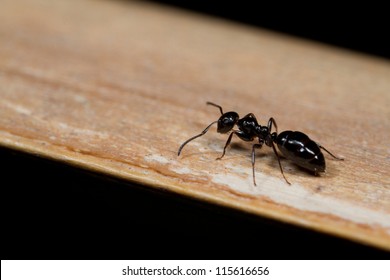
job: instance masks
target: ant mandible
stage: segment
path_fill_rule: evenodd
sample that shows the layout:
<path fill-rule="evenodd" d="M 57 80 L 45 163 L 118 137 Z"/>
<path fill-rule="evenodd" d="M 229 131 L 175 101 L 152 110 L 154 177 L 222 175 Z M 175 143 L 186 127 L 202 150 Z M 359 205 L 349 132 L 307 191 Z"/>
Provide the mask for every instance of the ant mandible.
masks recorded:
<path fill-rule="evenodd" d="M 279 155 L 275 147 L 276 144 L 283 156 L 299 166 L 313 172 L 316 176 L 320 172 L 325 172 L 326 167 L 325 160 L 321 148 L 334 158 L 338 160 L 343 160 L 342 158 L 338 158 L 322 146 L 313 141 L 304 133 L 297 131 L 285 131 L 278 134 L 276 121 L 271 117 L 268 122 L 267 126 L 259 125 L 254 114 L 250 113 L 240 119 L 238 113 L 232 111 L 224 113 L 222 107 L 212 102 L 207 102 L 207 105 L 211 105 L 220 109 L 221 116 L 218 120 L 213 122 L 209 125 L 199 134 L 190 138 L 179 147 L 178 157 L 186 144 L 195 139 L 204 135 L 213 124 L 217 123 L 217 132 L 224 134 L 232 131 L 229 136 L 225 145 L 221 156 L 216 159 L 219 160 L 224 157 L 226 149 L 230 143 L 233 135 L 237 135 L 242 141 L 252 141 L 257 137 L 259 142 L 252 145 L 251 159 L 253 175 L 253 182 L 256 187 L 255 172 L 255 150 L 261 148 L 264 144 L 272 148 L 277 158 L 281 173 L 287 183 L 291 184 L 287 179 L 284 174 Z M 271 133 L 273 125 L 276 131 Z M 237 125 L 237 130 L 232 129 Z"/>

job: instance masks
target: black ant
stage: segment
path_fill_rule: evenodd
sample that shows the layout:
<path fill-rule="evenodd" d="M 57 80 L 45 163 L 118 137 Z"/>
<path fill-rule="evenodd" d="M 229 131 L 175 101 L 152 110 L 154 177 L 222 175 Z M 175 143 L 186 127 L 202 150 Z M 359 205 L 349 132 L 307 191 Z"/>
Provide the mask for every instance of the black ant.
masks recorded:
<path fill-rule="evenodd" d="M 187 140 L 178 149 L 178 157 L 186 144 L 195 139 L 205 134 L 213 124 L 217 123 L 217 132 L 222 134 L 232 131 L 229 136 L 225 145 L 221 156 L 217 158 L 218 160 L 224 157 L 226 149 L 230 143 L 233 135 L 237 135 L 241 140 L 248 141 L 253 141 L 257 136 L 259 143 L 253 144 L 252 149 L 251 158 L 253 174 L 253 179 L 254 185 L 256 185 L 255 176 L 255 149 L 260 149 L 265 144 L 272 148 L 277 158 L 282 175 L 287 183 L 291 184 L 284 175 L 283 169 L 275 145 L 276 144 L 284 157 L 290 160 L 297 165 L 311 171 L 316 175 L 320 172 L 325 172 L 325 160 L 321 148 L 334 158 L 340 160 L 344 159 L 338 158 L 322 146 L 313 141 L 304 133 L 297 131 L 285 131 L 278 134 L 276 121 L 271 117 L 268 122 L 267 126 L 259 125 L 254 114 L 250 113 L 240 119 L 238 114 L 232 111 L 224 113 L 222 107 L 211 102 L 207 102 L 207 105 L 211 105 L 220 109 L 221 116 L 218 120 L 213 122 L 209 125 L 199 134 Z M 233 130 L 234 125 L 237 125 L 238 130 Z M 273 125 L 276 131 L 271 133 Z"/>

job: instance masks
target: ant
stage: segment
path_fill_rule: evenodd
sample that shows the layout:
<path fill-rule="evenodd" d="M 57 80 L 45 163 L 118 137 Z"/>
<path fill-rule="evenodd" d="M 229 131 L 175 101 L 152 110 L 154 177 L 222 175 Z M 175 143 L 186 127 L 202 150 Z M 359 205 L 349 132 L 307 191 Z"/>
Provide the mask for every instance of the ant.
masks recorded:
<path fill-rule="evenodd" d="M 278 134 L 276 121 L 271 117 L 268 122 L 267 126 L 259 125 L 254 114 L 250 113 L 240 119 L 238 113 L 232 111 L 224 113 L 222 107 L 212 102 L 208 102 L 205 104 L 220 108 L 221 116 L 218 120 L 213 122 L 209 125 L 199 134 L 190 138 L 179 147 L 178 157 L 186 144 L 195 139 L 204 135 L 213 124 L 217 123 L 217 132 L 224 134 L 232 131 L 229 136 L 225 145 L 221 156 L 216 159 L 219 160 L 224 157 L 226 149 L 229 145 L 234 134 L 244 141 L 252 141 L 257 137 L 259 142 L 252 145 L 251 159 L 253 175 L 253 182 L 256 187 L 255 172 L 255 149 L 260 149 L 264 144 L 272 148 L 277 158 L 281 173 L 287 183 L 291 185 L 284 174 L 279 155 L 274 144 L 278 146 L 279 150 L 283 156 L 299 166 L 313 172 L 316 176 L 320 172 L 325 172 L 326 166 L 325 159 L 321 149 L 325 151 L 335 159 L 340 160 L 344 159 L 338 158 L 322 146 L 313 141 L 304 133 L 297 131 L 285 131 Z M 273 125 L 276 131 L 271 133 Z M 233 129 L 236 124 L 237 130 Z"/>

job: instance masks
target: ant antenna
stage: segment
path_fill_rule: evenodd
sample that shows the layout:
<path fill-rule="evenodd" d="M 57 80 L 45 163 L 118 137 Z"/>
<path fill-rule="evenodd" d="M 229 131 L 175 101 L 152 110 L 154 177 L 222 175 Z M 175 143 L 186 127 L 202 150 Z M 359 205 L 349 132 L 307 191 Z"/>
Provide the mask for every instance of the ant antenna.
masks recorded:
<path fill-rule="evenodd" d="M 205 134 L 213 124 L 217 123 L 219 121 L 215 121 L 213 122 L 204 129 L 201 133 L 197 135 L 192 137 L 183 143 L 179 148 L 178 152 L 178 156 L 180 156 L 181 151 L 184 147 L 186 144 L 195 139 Z M 217 104 L 216 106 L 218 106 Z"/>
<path fill-rule="evenodd" d="M 222 107 L 216 104 L 211 102 L 208 102 L 205 104 L 214 106 L 218 108 L 219 108 L 219 109 L 221 113 L 221 115 L 223 115 L 223 111 Z"/>

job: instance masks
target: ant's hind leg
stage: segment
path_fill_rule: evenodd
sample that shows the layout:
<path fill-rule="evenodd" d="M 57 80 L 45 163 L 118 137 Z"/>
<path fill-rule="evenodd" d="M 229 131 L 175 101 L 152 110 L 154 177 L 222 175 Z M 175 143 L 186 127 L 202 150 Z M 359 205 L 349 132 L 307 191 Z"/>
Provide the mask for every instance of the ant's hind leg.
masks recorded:
<path fill-rule="evenodd" d="M 277 134 L 278 130 L 276 122 L 273 117 L 271 117 L 268 122 L 267 128 L 268 126 L 269 133 L 271 133 L 272 129 L 272 125 L 274 125 L 276 132 Z"/>
<path fill-rule="evenodd" d="M 253 182 L 256 187 L 257 185 L 256 186 L 255 175 L 255 149 L 259 149 L 261 148 L 263 144 L 262 143 L 260 144 L 253 144 L 252 148 L 251 159 L 252 164 L 253 178 Z"/>
<path fill-rule="evenodd" d="M 284 173 L 280 160 L 279 156 L 276 150 L 275 146 L 273 142 L 271 142 L 273 150 L 277 158 L 281 173 L 282 173 L 282 175 L 287 183 L 290 185 L 292 184 L 287 180 L 287 179 L 284 174 Z"/>
<path fill-rule="evenodd" d="M 344 158 L 341 158 L 337 157 L 334 155 L 329 151 L 327 149 L 320 145 L 318 145 L 319 147 L 325 151 L 335 159 L 340 160 L 344 160 Z"/>

